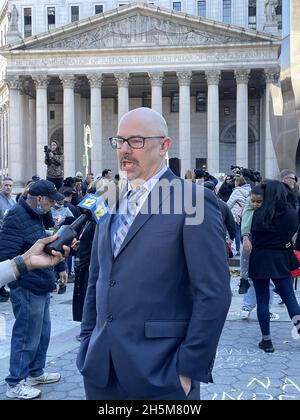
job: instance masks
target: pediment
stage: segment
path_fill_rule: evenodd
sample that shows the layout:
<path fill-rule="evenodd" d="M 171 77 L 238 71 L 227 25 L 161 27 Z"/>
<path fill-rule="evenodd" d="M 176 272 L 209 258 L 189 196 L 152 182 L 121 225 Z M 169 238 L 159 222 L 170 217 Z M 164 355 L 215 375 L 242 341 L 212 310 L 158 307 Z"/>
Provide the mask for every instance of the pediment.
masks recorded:
<path fill-rule="evenodd" d="M 236 26 L 219 23 L 210 20 L 147 5 L 131 4 L 125 8 L 114 10 L 55 30 L 51 32 L 26 39 L 10 46 L 9 50 L 74 50 L 147 47 L 209 46 L 214 45 L 265 42 L 278 42 L 278 38 L 271 35 L 242 28 Z"/>

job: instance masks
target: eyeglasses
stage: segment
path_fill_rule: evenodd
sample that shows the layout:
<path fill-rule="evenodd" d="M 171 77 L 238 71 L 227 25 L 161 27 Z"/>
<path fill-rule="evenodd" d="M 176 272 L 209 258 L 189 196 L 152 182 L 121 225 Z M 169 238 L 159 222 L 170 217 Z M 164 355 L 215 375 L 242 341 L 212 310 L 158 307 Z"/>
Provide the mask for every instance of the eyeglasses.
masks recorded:
<path fill-rule="evenodd" d="M 110 144 L 113 149 L 118 149 L 122 148 L 123 145 L 126 141 L 132 149 L 140 149 L 144 147 L 146 138 L 147 139 L 162 139 L 166 137 L 162 136 L 145 137 L 139 136 L 132 136 L 126 139 L 120 136 L 109 137 Z"/>
<path fill-rule="evenodd" d="M 287 176 L 286 179 L 290 179 L 291 180 L 296 181 L 296 178 L 295 177 Z"/>

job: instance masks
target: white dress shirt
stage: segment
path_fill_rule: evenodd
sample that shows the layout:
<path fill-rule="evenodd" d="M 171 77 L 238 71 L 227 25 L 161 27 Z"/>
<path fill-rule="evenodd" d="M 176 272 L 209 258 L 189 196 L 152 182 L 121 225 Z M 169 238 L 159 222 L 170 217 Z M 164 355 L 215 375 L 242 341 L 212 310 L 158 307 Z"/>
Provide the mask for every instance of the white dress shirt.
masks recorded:
<path fill-rule="evenodd" d="M 5 261 L 1 262 L 0 263 L 0 287 L 1 287 L 8 283 L 16 280 L 16 277 L 13 270 L 10 259 Z"/>

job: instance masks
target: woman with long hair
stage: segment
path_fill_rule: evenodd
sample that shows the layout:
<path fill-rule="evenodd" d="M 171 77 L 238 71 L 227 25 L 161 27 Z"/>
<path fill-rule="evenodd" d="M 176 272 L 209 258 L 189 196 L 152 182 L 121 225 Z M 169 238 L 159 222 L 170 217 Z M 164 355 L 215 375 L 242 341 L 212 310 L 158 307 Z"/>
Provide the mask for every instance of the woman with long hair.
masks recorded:
<path fill-rule="evenodd" d="M 300 315 L 300 309 L 294 293 L 290 272 L 292 268 L 291 264 L 292 238 L 298 227 L 297 211 L 289 205 L 285 189 L 281 182 L 277 181 L 268 181 L 265 186 L 264 200 L 262 206 L 255 211 L 253 215 L 251 231 L 252 245 L 252 251 L 250 255 L 249 268 L 249 277 L 252 278 L 255 289 L 257 301 L 257 315 L 262 334 L 262 339 L 258 347 L 267 352 L 274 352 L 274 348 L 271 340 L 270 331 L 270 324 L 269 301 L 270 298 L 269 287 L 270 280 L 272 280 L 278 293 L 286 306 L 290 317 L 292 321 L 295 316 Z M 295 326 L 297 323 L 298 318 L 295 318 Z"/>
<path fill-rule="evenodd" d="M 63 165 L 64 159 L 60 144 L 57 140 L 52 140 L 49 148 L 47 148 L 47 152 L 45 149 L 45 163 L 47 166 L 47 173 L 46 177 L 49 181 L 53 182 L 58 191 L 62 184 L 64 175 L 63 174 Z"/>

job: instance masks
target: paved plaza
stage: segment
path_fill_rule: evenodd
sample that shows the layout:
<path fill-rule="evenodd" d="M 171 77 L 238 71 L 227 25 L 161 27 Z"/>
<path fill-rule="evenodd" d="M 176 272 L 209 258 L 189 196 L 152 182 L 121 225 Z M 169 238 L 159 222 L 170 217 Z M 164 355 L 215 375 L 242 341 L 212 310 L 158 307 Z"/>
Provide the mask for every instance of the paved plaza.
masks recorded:
<path fill-rule="evenodd" d="M 243 296 L 238 295 L 238 280 L 235 276 L 231 280 L 233 295 L 232 303 L 220 342 L 214 370 L 214 384 L 201 384 L 201 395 L 204 400 L 258 400 L 277 399 L 300 400 L 300 340 L 294 340 L 291 334 L 292 328 L 284 305 L 278 305 L 278 299 L 274 299 L 273 312 L 279 313 L 280 319 L 271 323 L 271 332 L 276 353 L 268 354 L 258 349 L 257 345 L 260 340 L 260 331 L 254 310 L 249 321 L 241 320 L 239 312 Z M 84 399 L 84 393 L 81 375 L 77 371 L 75 361 L 79 344 L 76 337 L 80 330 L 79 323 L 72 321 L 71 301 L 73 284 L 68 284 L 68 291 L 62 295 L 53 294 L 51 307 L 52 327 L 52 333 L 47 362 L 47 371 L 55 372 L 60 371 L 62 375 L 61 381 L 55 384 L 39 386 L 42 392 L 41 400 L 79 400 Z M 13 324 L 13 317 L 10 302 L 0 304 L 1 327 L 0 332 L 0 399 L 6 399 L 4 379 L 8 370 L 10 340 L 11 328 Z M 300 294 L 297 290 L 297 297 L 300 298 Z"/>

